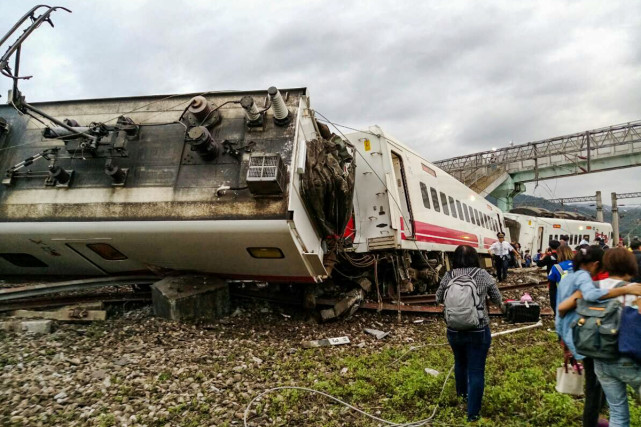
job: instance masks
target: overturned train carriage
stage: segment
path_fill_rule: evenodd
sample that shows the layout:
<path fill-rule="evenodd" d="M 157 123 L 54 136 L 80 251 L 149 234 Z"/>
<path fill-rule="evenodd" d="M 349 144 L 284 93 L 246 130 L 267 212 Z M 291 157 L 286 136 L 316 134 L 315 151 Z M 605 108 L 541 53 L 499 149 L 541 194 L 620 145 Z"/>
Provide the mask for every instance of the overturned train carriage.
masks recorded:
<path fill-rule="evenodd" d="M 488 248 L 504 225 L 500 210 L 376 126 L 367 131 L 337 136 L 316 120 L 305 89 L 271 89 L 267 91 L 217 93 L 41 103 L 33 106 L 61 123 L 47 127 L 10 106 L 0 106 L 0 169 L 4 173 L 0 193 L 0 274 L 107 275 L 144 271 L 165 272 L 205 272 L 232 279 L 296 283 L 324 284 L 307 288 L 311 300 L 325 289 L 358 288 L 357 300 L 364 290 L 374 289 L 382 297 L 429 290 L 449 267 L 449 256 L 459 244 L 475 246 L 485 267 L 489 267 Z"/>
<path fill-rule="evenodd" d="M 195 95 L 141 97 L 38 103 L 33 106 L 67 125 L 47 127 L 8 105 L 0 106 L 0 169 L 4 175 L 0 189 L 0 274 L 69 275 L 106 275 L 140 271 L 193 271 L 215 273 L 225 277 L 265 281 L 320 282 L 326 277 L 324 237 L 343 229 L 351 214 L 354 165 L 343 140 L 318 129 L 305 89 L 278 90 L 272 87 L 268 91 L 211 93 Z"/>

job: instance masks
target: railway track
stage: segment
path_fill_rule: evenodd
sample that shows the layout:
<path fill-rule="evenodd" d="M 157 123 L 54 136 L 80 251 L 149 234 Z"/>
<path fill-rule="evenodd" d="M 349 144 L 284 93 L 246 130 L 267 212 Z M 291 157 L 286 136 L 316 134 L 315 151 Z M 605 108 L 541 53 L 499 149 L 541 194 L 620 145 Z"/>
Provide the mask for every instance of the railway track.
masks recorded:
<path fill-rule="evenodd" d="M 129 289 L 110 292 L 100 292 L 76 294 L 69 295 L 69 292 L 76 292 L 113 286 L 121 287 L 150 284 L 158 280 L 157 276 L 127 276 L 78 280 L 12 288 L 0 289 L 0 312 L 5 312 L 21 309 L 31 309 L 99 302 L 110 303 L 122 303 L 133 302 L 142 303 L 151 302 L 151 293 L 146 291 L 136 292 Z M 443 312 L 443 308 L 436 305 L 436 294 L 427 294 L 425 295 L 408 295 L 401 298 L 400 302 L 387 298 L 380 302 L 370 301 L 364 301 L 358 306 L 362 309 L 385 310 L 431 314 L 439 314 Z M 237 298 L 245 298 L 258 299 L 275 303 L 293 305 L 302 305 L 302 298 L 292 295 L 266 295 L 259 292 L 245 291 L 238 289 L 231 289 L 231 295 Z M 532 288 L 547 285 L 547 281 L 500 286 L 501 291 Z M 316 304 L 322 306 L 334 306 L 340 299 L 327 298 L 318 298 Z M 488 311 L 490 315 L 501 315 L 500 309 L 492 308 Z M 554 314 L 549 308 L 541 311 L 541 316 L 550 316 Z"/>
<path fill-rule="evenodd" d="M 62 282 L 48 283 L 28 286 L 0 289 L 0 303 L 13 300 L 17 300 L 31 297 L 56 294 L 61 292 L 82 291 L 89 289 L 111 286 L 121 286 L 144 285 L 152 284 L 161 279 L 157 276 L 111 276 L 105 277 L 76 280 Z"/>
<path fill-rule="evenodd" d="M 124 291 L 122 292 L 85 294 L 68 296 L 69 295 L 58 295 L 42 298 L 30 298 L 10 301 L 6 303 L 0 304 L 0 312 L 14 311 L 20 309 L 28 309 L 47 308 L 61 306 L 85 304 L 98 302 L 115 304 L 120 303 L 151 303 L 151 292 L 138 292 Z"/>
<path fill-rule="evenodd" d="M 401 297 L 401 303 L 411 305 L 415 304 L 436 303 L 436 294 L 427 294 L 425 295 L 410 295 Z M 503 291 L 533 288 L 531 287 L 547 286 L 548 281 L 541 281 L 539 282 L 533 282 L 520 284 L 501 286 L 499 287 L 499 291 Z"/>

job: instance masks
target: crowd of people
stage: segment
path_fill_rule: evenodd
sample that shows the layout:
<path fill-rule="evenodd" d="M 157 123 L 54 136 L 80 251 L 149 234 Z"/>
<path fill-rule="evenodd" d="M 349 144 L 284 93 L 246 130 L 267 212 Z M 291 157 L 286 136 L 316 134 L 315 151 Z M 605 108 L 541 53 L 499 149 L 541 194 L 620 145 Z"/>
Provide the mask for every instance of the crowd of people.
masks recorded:
<path fill-rule="evenodd" d="M 444 304 L 448 341 L 454 353 L 456 392 L 467 404 L 468 421 L 477 420 L 480 416 L 484 385 L 485 361 L 492 341 L 486 304 L 488 299 L 505 311 L 505 307 L 496 283 L 506 279 L 512 256 L 519 265 L 545 268 L 549 283 L 550 305 L 555 314 L 555 326 L 566 362 L 585 376 L 585 400 L 582 426 L 589 427 L 598 426 L 625 427 L 631 425 L 626 386 L 631 386 L 641 394 L 641 243 L 637 238 L 627 247 L 618 247 L 611 249 L 601 240 L 592 245 L 584 241 L 575 248 L 568 247 L 568 240 L 551 241 L 545 255 L 538 251 L 532 259 L 528 251 L 521 253 L 518 242 L 506 243 L 504 233 L 499 233 L 497 242 L 489 248 L 496 271 L 496 281 L 480 266 L 476 250 L 470 246 L 460 245 L 454 253 L 453 268 L 445 274 L 436 293 L 437 301 Z M 585 341 L 575 330 L 586 321 L 585 310 L 589 311 L 614 313 L 614 319 L 622 319 L 622 312 L 628 320 L 617 320 L 618 330 L 601 330 L 601 319 L 597 319 L 595 340 L 602 339 L 600 350 L 593 350 L 594 343 Z M 599 417 L 606 401 L 609 407 L 609 422 Z M 623 330 L 627 322 L 626 348 L 617 333 Z M 581 333 L 592 331 L 587 326 Z"/>

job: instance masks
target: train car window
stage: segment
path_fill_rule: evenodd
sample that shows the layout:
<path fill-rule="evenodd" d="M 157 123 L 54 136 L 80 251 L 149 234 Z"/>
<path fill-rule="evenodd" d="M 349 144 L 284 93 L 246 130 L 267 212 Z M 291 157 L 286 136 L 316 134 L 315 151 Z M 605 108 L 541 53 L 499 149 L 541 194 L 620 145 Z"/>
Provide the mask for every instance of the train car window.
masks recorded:
<path fill-rule="evenodd" d="M 471 218 L 471 222 L 475 225 L 478 225 L 475 218 L 474 213 L 474 211 L 472 207 L 469 207 L 469 213 Z"/>
<path fill-rule="evenodd" d="M 463 211 L 461 204 L 459 200 L 456 200 L 456 204 L 459 216 L 459 219 L 464 220 L 464 216 Z M 468 221 L 469 223 L 469 220 Z"/>
<path fill-rule="evenodd" d="M 489 223 L 488 219 L 489 219 L 487 215 L 483 214 L 484 227 L 488 229 L 489 229 Z"/>
<path fill-rule="evenodd" d="M 0 257 L 12 264 L 19 267 L 25 267 L 29 268 L 34 267 L 48 267 L 48 265 L 34 256 L 26 253 L 0 253 Z"/>
<path fill-rule="evenodd" d="M 448 203 L 446 195 L 442 192 L 440 192 L 441 199 L 441 203 L 443 210 L 444 214 L 449 215 Z"/>
<path fill-rule="evenodd" d="M 558 235 L 554 235 L 554 240 L 558 240 Z"/>
<path fill-rule="evenodd" d="M 482 224 L 480 220 L 479 212 L 475 209 L 473 209 L 475 216 L 477 225 L 482 226 Z"/>
<path fill-rule="evenodd" d="M 430 208 L 430 204 L 428 192 L 427 188 L 425 184 L 421 182 L 420 185 L 421 192 L 423 201 L 424 207 L 429 209 Z"/>
<path fill-rule="evenodd" d="M 457 218 L 456 206 L 455 205 L 454 199 L 450 196 L 448 196 L 450 212 L 454 218 Z"/>
<path fill-rule="evenodd" d="M 469 224 L 470 222 L 470 217 L 468 211 L 468 206 L 464 203 L 461 205 L 463 206 L 463 210 L 465 218 L 465 219 Z"/>
<path fill-rule="evenodd" d="M 499 225 L 497 220 L 496 219 L 494 220 L 495 226 L 495 231 L 498 233 L 500 229 L 499 230 Z"/>
<path fill-rule="evenodd" d="M 129 258 L 120 252 L 112 246 L 108 244 L 104 243 L 95 243 L 91 244 L 88 244 L 85 246 L 97 254 L 104 259 L 112 261 L 116 261 L 125 260 Z"/>
<path fill-rule="evenodd" d="M 430 191 L 432 198 L 433 206 L 434 204 L 434 209 L 436 212 L 440 212 L 440 207 L 438 197 L 438 195 L 436 191 L 433 187 L 430 187 Z"/>

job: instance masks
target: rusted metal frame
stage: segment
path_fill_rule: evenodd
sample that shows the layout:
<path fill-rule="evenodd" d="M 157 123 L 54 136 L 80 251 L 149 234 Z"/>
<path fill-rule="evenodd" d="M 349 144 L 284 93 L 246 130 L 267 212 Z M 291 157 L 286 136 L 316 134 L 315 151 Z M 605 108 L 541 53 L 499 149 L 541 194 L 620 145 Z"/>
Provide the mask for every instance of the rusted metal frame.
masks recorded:
<path fill-rule="evenodd" d="M 7 301 L 62 292 L 74 291 L 111 286 L 126 286 L 138 284 L 151 284 L 161 279 L 157 276 L 111 276 L 106 277 L 51 283 L 14 288 L 9 288 L 0 290 L 0 301 Z"/>
<path fill-rule="evenodd" d="M 404 296 L 399 300 L 404 304 L 432 303 L 436 302 L 436 294 L 427 294 L 423 295 L 416 295 Z M 498 287 L 499 291 L 506 291 L 511 290 L 524 289 L 533 287 L 546 286 L 548 283 L 548 281 L 540 281 L 542 282 L 509 285 Z"/>

